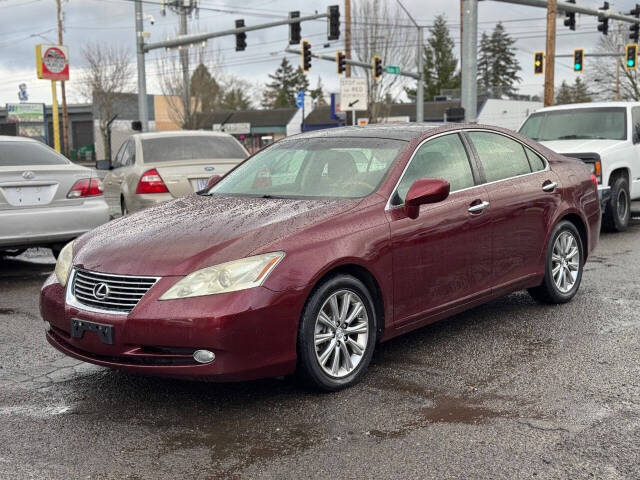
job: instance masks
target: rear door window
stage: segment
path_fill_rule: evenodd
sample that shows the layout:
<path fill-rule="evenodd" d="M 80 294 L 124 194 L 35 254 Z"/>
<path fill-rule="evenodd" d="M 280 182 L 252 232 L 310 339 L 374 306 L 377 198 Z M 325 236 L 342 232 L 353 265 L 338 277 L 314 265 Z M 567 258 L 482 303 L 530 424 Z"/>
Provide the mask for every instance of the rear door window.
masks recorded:
<path fill-rule="evenodd" d="M 490 132 L 481 132 L 475 131 L 468 134 L 475 148 L 483 168 L 487 182 L 492 182 L 531 173 L 531 168 L 523 146 L 519 143 L 503 135 Z"/>
<path fill-rule="evenodd" d="M 14 166 L 19 167 L 46 165 L 62 165 L 71 163 L 66 158 L 47 146 L 39 142 L 31 141 L 5 141 L 0 143 L 0 167 Z"/>
<path fill-rule="evenodd" d="M 541 156 L 529 148 L 525 147 L 525 151 L 530 164 L 531 169 L 533 172 L 540 171 L 545 169 L 545 163 Z"/>

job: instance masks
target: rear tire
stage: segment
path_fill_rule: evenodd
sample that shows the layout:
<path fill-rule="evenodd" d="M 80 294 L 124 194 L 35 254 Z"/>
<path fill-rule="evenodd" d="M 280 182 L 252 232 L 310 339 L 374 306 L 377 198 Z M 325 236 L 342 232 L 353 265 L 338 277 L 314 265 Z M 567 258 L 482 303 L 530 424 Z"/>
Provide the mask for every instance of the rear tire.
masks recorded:
<path fill-rule="evenodd" d="M 369 364 L 375 348 L 377 321 L 373 300 L 366 286 L 359 280 L 353 276 L 341 274 L 327 280 L 313 291 L 304 309 L 299 327 L 297 347 L 299 364 L 297 374 L 308 385 L 323 391 L 336 391 L 356 384 L 363 376 Z"/>
<path fill-rule="evenodd" d="M 620 232 L 625 231 L 628 227 L 630 219 L 630 200 L 629 185 L 627 179 L 621 175 L 615 179 L 611 185 L 611 198 L 607 204 L 605 210 L 603 217 L 603 230 L 610 232 Z"/>
<path fill-rule="evenodd" d="M 123 217 L 128 215 L 129 213 L 124 197 L 122 197 L 121 200 L 121 216 Z"/>
<path fill-rule="evenodd" d="M 540 303 L 557 304 L 569 302 L 576 294 L 580 286 L 584 263 L 584 254 L 582 240 L 578 231 L 574 224 L 565 220 L 558 223 L 553 230 L 547 248 L 545 266 L 545 275 L 542 284 L 537 287 L 528 289 L 531 296 Z"/>

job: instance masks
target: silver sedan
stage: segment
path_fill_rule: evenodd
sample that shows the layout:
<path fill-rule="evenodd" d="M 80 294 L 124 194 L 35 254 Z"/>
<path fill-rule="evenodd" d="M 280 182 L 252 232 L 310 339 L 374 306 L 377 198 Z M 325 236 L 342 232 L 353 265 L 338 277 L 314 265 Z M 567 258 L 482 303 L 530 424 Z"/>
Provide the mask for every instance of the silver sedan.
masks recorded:
<path fill-rule="evenodd" d="M 41 142 L 20 137 L 0 136 L 0 255 L 15 255 L 30 247 L 49 247 L 56 256 L 65 243 L 108 221 L 108 208 L 103 196 L 102 185 L 94 170 L 74 164 Z"/>

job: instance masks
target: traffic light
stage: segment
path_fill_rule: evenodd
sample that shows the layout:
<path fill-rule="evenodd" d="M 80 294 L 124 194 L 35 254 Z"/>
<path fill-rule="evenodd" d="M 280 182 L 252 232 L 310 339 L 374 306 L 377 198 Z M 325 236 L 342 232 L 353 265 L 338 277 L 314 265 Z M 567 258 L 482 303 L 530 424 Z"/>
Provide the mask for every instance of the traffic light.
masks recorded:
<path fill-rule="evenodd" d="M 636 43 L 626 44 L 626 53 L 625 70 L 636 70 L 637 66 L 638 44 Z"/>
<path fill-rule="evenodd" d="M 534 74 L 543 74 L 544 72 L 544 52 L 535 52 L 534 55 Z"/>
<path fill-rule="evenodd" d="M 301 25 L 299 21 L 295 23 L 289 23 L 289 44 L 291 45 L 295 44 L 299 44 L 301 40 Z M 300 18 L 300 11 L 293 11 L 289 13 L 289 19 Z"/>
<path fill-rule="evenodd" d="M 302 68 L 304 72 L 308 72 L 311 67 L 311 45 L 307 40 L 302 40 L 301 52 L 302 56 Z"/>
<path fill-rule="evenodd" d="M 335 5 L 328 7 L 328 16 L 329 14 L 327 40 L 335 40 L 339 39 L 340 35 L 340 17 L 339 6 Z"/>
<path fill-rule="evenodd" d="M 578 73 L 583 71 L 584 63 L 584 49 L 575 49 L 573 59 L 574 57 L 573 68 L 574 72 Z"/>
<path fill-rule="evenodd" d="M 575 12 L 566 12 L 566 17 L 564 21 L 564 25 L 567 26 L 573 31 L 575 30 L 576 23 L 575 18 Z M 575 4 L 575 0 L 567 0 L 567 3 L 570 3 Z"/>
<path fill-rule="evenodd" d="M 609 18 L 604 16 L 605 15 L 600 14 L 598 17 L 598 21 L 599 23 L 597 28 L 602 34 L 607 35 L 608 33 L 609 22 Z M 609 10 L 609 2 L 605 1 L 603 5 L 604 6 L 598 9 L 604 11 Z"/>
<path fill-rule="evenodd" d="M 377 55 L 372 58 L 373 76 L 374 80 L 379 81 L 382 75 L 382 61 L 380 56 L 378 55 Z"/>
<path fill-rule="evenodd" d="M 345 72 L 346 68 L 346 55 L 341 51 L 336 51 L 336 56 L 337 72 L 339 75 Z"/>
<path fill-rule="evenodd" d="M 632 42 L 638 43 L 640 35 L 640 25 L 637 23 L 633 23 L 630 27 L 630 33 L 629 37 Z M 636 4 L 635 8 L 630 11 L 630 15 L 640 19 L 640 5 Z"/>
<path fill-rule="evenodd" d="M 246 35 L 245 31 L 240 33 L 236 33 L 236 46 L 235 50 L 238 51 L 244 51 L 246 47 Z M 240 19 L 235 21 L 235 24 L 236 28 L 241 28 L 245 26 L 244 19 Z"/>

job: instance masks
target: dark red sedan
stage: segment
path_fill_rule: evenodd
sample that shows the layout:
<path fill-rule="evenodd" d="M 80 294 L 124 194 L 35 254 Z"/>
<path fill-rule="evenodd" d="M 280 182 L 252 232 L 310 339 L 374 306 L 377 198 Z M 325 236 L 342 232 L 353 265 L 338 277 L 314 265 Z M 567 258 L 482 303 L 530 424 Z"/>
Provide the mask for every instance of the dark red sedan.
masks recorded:
<path fill-rule="evenodd" d="M 252 156 L 221 179 L 212 179 L 207 190 L 113 221 L 82 236 L 63 250 L 55 270 L 41 290 L 41 310 L 50 344 L 68 355 L 95 364 L 143 373 L 226 381 L 299 373 L 317 387 L 332 391 L 352 384 L 363 376 L 377 343 L 525 287 L 536 300 L 555 304 L 569 301 L 579 289 L 584 263 L 598 241 L 601 217 L 596 183 L 584 163 L 559 155 L 511 131 L 474 125 L 461 125 L 432 129 L 417 124 L 344 128 L 304 134 L 282 140 Z"/>

